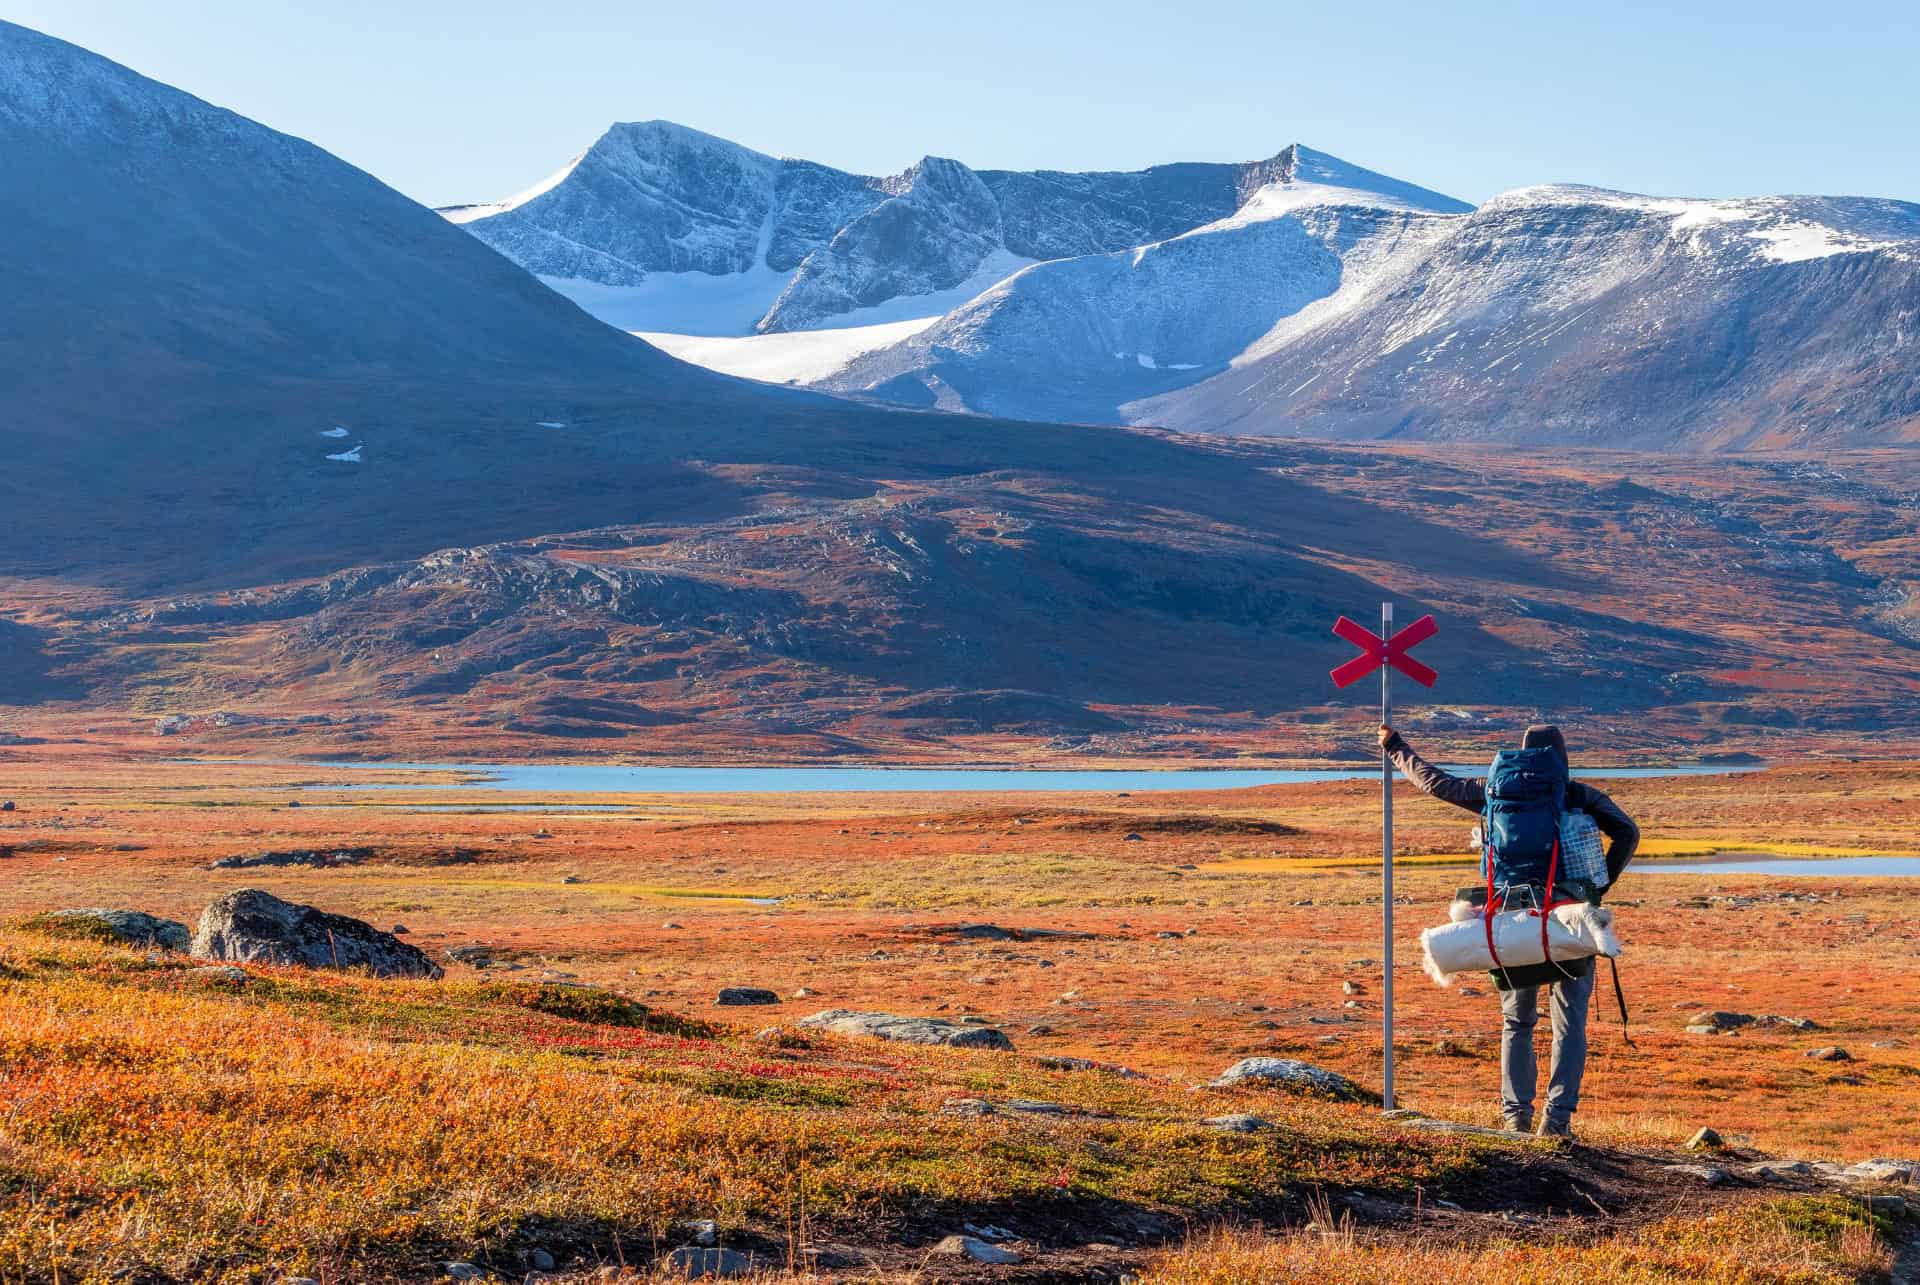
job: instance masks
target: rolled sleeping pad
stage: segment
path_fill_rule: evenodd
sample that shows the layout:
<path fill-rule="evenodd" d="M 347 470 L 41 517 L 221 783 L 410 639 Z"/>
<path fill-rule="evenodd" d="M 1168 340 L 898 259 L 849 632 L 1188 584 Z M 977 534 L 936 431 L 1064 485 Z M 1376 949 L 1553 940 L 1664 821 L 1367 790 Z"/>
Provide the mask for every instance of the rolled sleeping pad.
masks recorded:
<path fill-rule="evenodd" d="M 1544 963 L 1540 913 L 1524 909 L 1497 912 L 1493 918 L 1493 938 L 1499 957 L 1498 964 L 1488 950 L 1487 931 L 1479 910 L 1463 901 L 1455 901 L 1450 909 L 1450 923 L 1427 929 L 1421 935 L 1424 971 L 1443 987 L 1449 985 L 1458 973 L 1490 971 L 1502 966 L 1511 968 Z M 1560 906 L 1549 912 L 1547 938 L 1553 960 L 1565 961 L 1590 956 L 1618 957 L 1622 949 L 1614 930 L 1611 909 L 1579 902 Z"/>

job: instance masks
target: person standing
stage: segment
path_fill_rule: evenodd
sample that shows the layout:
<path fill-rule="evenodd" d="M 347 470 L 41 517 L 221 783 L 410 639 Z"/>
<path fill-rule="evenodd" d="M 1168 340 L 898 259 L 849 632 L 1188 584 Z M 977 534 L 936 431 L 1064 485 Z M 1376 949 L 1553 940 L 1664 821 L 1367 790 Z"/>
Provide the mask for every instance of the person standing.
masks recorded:
<path fill-rule="evenodd" d="M 1593 958 L 1495 972 L 1494 981 L 1501 991 L 1503 1016 L 1501 1112 L 1506 1129 L 1532 1133 L 1538 1076 L 1534 1039 L 1541 985 L 1550 987 L 1552 1044 L 1548 1084 L 1541 1134 L 1571 1139 L 1571 1117 L 1577 1109 L 1587 1050 L 1586 1025 L 1593 984 Z M 1381 725 L 1377 738 L 1397 769 L 1425 793 L 1441 801 L 1480 814 L 1487 809 L 1487 793 L 1483 781 L 1453 775 L 1421 758 L 1392 726 Z M 1605 858 L 1607 885 L 1610 889 L 1632 859 L 1640 838 L 1638 827 L 1604 792 L 1578 781 L 1567 782 L 1564 809 L 1588 814 L 1608 842 Z M 1555 725 L 1528 726 L 1522 738 L 1522 749 L 1556 751 L 1564 768 L 1567 757 L 1565 738 Z"/>

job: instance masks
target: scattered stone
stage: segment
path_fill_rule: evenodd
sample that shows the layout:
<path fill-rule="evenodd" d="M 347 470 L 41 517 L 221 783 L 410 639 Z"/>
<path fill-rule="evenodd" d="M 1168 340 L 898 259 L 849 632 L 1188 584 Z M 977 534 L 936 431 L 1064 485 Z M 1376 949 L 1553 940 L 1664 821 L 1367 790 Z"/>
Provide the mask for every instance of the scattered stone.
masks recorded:
<path fill-rule="evenodd" d="M 961 1256 L 983 1264 L 1014 1264 L 1022 1261 L 1021 1255 L 1015 1251 L 991 1244 L 974 1236 L 957 1235 L 946 1238 L 933 1247 L 932 1253 L 944 1256 Z"/>
<path fill-rule="evenodd" d="M 14 800 L 9 799 L 0 804 L 0 812 L 12 812 L 16 810 L 16 805 Z"/>
<path fill-rule="evenodd" d="M 1327 1095 L 1338 1100 L 1376 1102 L 1379 1096 L 1339 1074 L 1296 1059 L 1269 1057 L 1250 1057 L 1232 1065 L 1212 1082 L 1212 1087 L 1225 1087 L 1245 1083 L 1268 1084 Z"/>
<path fill-rule="evenodd" d="M 1358 984 L 1351 980 L 1346 980 L 1342 982 L 1342 991 L 1344 995 L 1353 996 L 1362 993 L 1362 989 Z"/>
<path fill-rule="evenodd" d="M 722 1006 L 755 1006 L 776 1005 L 780 1003 L 780 998 L 774 991 L 762 988 L 746 987 L 728 987 L 720 990 L 716 999 L 716 1004 Z"/>
<path fill-rule="evenodd" d="M 1057 1034 L 1057 1028 L 1044 1024 L 1036 1024 L 1026 1028 L 1026 1034 L 1038 1037 L 1051 1036 Z"/>
<path fill-rule="evenodd" d="M 1526 1137 L 1510 1130 L 1484 1127 L 1450 1120 L 1423 1118 L 1404 1121 L 1406 1127 L 1427 1131 L 1455 1135 L 1478 1137 L 1510 1142 L 1517 1137 Z"/>
<path fill-rule="evenodd" d="M 1768 1160 L 1751 1165 L 1745 1169 L 1748 1174 L 1765 1179 L 1777 1179 L 1789 1177 L 1804 1177 L 1812 1174 L 1812 1167 L 1804 1162 L 1789 1160 Z"/>
<path fill-rule="evenodd" d="M 1920 1184 L 1920 1160 L 1899 1160 L 1875 1158 L 1849 1166 L 1843 1171 L 1843 1176 L 1849 1180 L 1856 1181 Z"/>
<path fill-rule="evenodd" d="M 240 967 L 229 965 L 213 965 L 191 969 L 186 975 L 191 979 L 202 984 L 244 985 L 248 979 L 248 974 Z"/>
<path fill-rule="evenodd" d="M 490 967 L 494 961 L 491 954 L 491 948 L 477 944 L 470 944 L 445 949 L 444 954 L 450 960 L 479 969 Z"/>
<path fill-rule="evenodd" d="M 1731 1176 L 1726 1170 L 1717 1166 L 1698 1164 L 1670 1164 L 1663 1167 L 1669 1172 L 1698 1179 L 1709 1186 L 1719 1186 L 1729 1181 Z"/>
<path fill-rule="evenodd" d="M 1381 1112 L 1381 1119 L 1388 1121 L 1402 1121 L 1428 1118 L 1424 1113 L 1414 1109 L 1401 1107 Z"/>
<path fill-rule="evenodd" d="M 1467 997 L 1471 998 L 1480 996 L 1483 992 L 1476 988 L 1468 986 L 1461 986 L 1456 988 L 1455 993 L 1463 997 Z"/>
<path fill-rule="evenodd" d="M 476 1265 L 460 1261 L 451 1261 L 442 1264 L 442 1270 L 449 1277 L 458 1281 L 476 1280 L 483 1276 L 483 1271 Z"/>
<path fill-rule="evenodd" d="M 1130 1079 L 1145 1078 L 1143 1074 L 1125 1066 L 1099 1062 L 1084 1058 L 1065 1056 L 1043 1056 L 1035 1059 L 1036 1064 L 1045 1069 L 1072 1072 L 1102 1072 Z"/>
<path fill-rule="evenodd" d="M 1806 1051 L 1804 1055 L 1809 1059 L 1825 1061 L 1848 1061 L 1852 1060 L 1850 1053 L 1845 1048 L 1838 1046 L 1827 1046 Z"/>
<path fill-rule="evenodd" d="M 1724 1145 L 1722 1137 L 1713 1128 L 1702 1126 L 1685 1145 L 1687 1150 L 1717 1149 Z"/>
<path fill-rule="evenodd" d="M 958 1098 L 945 1101 L 941 1108 L 942 1114 L 971 1118 L 983 1117 L 997 1114 L 998 1111 L 994 1104 L 984 1099 L 974 1098 Z"/>
<path fill-rule="evenodd" d="M 395 935 L 409 935 L 411 930 L 403 923 L 395 923 L 392 927 L 391 932 Z"/>
<path fill-rule="evenodd" d="M 1272 1123 L 1255 1115 L 1243 1113 L 1236 1113 L 1209 1118 L 1201 1122 L 1206 1126 L 1223 1132 L 1240 1133 L 1252 1133 L 1274 1128 Z"/>
<path fill-rule="evenodd" d="M 1016 1234 L 1009 1230 L 994 1224 L 977 1225 L 970 1223 L 964 1223 L 963 1228 L 967 1233 L 989 1241 L 1001 1241 L 1017 1239 Z"/>
<path fill-rule="evenodd" d="M 732 1250 L 709 1247 L 682 1247 L 672 1251 L 664 1260 L 667 1274 L 688 1279 L 698 1279 L 710 1277 L 728 1278 L 750 1275 L 753 1270 L 752 1260 L 746 1255 Z"/>
<path fill-rule="evenodd" d="M 1820 1024 L 1808 1018 L 1776 1015 L 1762 1015 L 1755 1020 L 1758 1025 L 1783 1026 L 1800 1031 L 1815 1031 L 1823 1029 Z"/>
<path fill-rule="evenodd" d="M 560 882 L 564 885 L 575 885 L 583 883 L 584 879 L 580 876 L 576 874 L 568 874 L 563 876 Z"/>
<path fill-rule="evenodd" d="M 56 933 L 108 937 L 129 945 L 186 951 L 192 934 L 185 924 L 133 910 L 98 908 L 76 908 L 51 911 L 33 918 L 32 924 Z"/>
<path fill-rule="evenodd" d="M 1123 842 L 1144 842 L 1144 836 L 1136 832 L 1130 832 L 1124 836 Z"/>
<path fill-rule="evenodd" d="M 697 1246 L 710 1247 L 717 1245 L 719 1230 L 717 1221 L 713 1219 L 696 1219 L 679 1225 L 679 1230 Z"/>
<path fill-rule="evenodd" d="M 1453 1037 L 1439 1037 L 1433 1042 L 1432 1050 L 1436 1055 L 1454 1057 L 1474 1057 L 1474 1050 L 1463 1040 Z"/>
<path fill-rule="evenodd" d="M 795 999 L 809 998 L 814 996 L 818 993 L 807 987 L 803 986 L 795 989 L 791 997 Z"/>
<path fill-rule="evenodd" d="M 1753 1024 L 1756 1020 L 1753 1015 L 1726 1011 L 1702 1011 L 1689 1018 L 1686 1028 L 1687 1033 L 1702 1034 L 1720 1034 Z"/>
<path fill-rule="evenodd" d="M 1899 1039 L 1887 1039 L 1889 1040 L 1876 1041 L 1871 1043 L 1870 1047 L 1878 1049 L 1897 1049 L 1905 1047 Z"/>
<path fill-rule="evenodd" d="M 1161 931 L 1155 934 L 1157 939 L 1166 940 L 1173 940 L 1182 938 L 1182 933 L 1170 931 Z"/>
<path fill-rule="evenodd" d="M 549 1272 L 555 1270 L 556 1262 L 553 1256 L 545 1250 L 540 1248 L 534 1248 L 527 1252 L 526 1260 L 529 1267 L 533 1270 L 543 1272 Z"/>
<path fill-rule="evenodd" d="M 662 924 L 662 928 L 666 930 L 679 930 L 683 927 L 679 922 L 667 921 Z"/>
<path fill-rule="evenodd" d="M 917 1044 L 1013 1051 L 1013 1043 L 1001 1030 L 990 1027 L 971 1027 L 939 1019 L 837 1009 L 829 1009 L 800 1020 L 800 1026 L 850 1036 L 861 1036 Z"/>
<path fill-rule="evenodd" d="M 258 889 L 243 889 L 224 895 L 205 908 L 189 950 L 195 958 L 365 971 L 376 977 L 408 977 L 441 978 L 443 970 L 418 949 L 357 919 L 282 900 Z"/>

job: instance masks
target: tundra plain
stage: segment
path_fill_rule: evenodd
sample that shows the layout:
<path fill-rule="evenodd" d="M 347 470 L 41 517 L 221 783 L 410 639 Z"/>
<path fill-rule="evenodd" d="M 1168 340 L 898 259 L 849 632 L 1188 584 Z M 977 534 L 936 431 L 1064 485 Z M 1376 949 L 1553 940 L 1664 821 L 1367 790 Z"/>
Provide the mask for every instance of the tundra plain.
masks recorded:
<path fill-rule="evenodd" d="M 1851 1280 L 1885 1278 L 1910 1233 L 1900 1200 L 1811 1173 L 1751 1174 L 1766 1157 L 1841 1164 L 1920 1153 L 1920 916 L 1900 879 L 1650 874 L 1663 856 L 1719 852 L 1920 854 L 1920 770 L 1896 763 L 1812 762 L 1753 773 L 1606 782 L 1646 831 L 1645 857 L 1615 891 L 1632 1023 L 1626 1044 L 1604 976 L 1596 992 L 1579 1146 L 1436 1132 L 1359 1104 L 1206 1083 L 1245 1056 L 1300 1058 L 1378 1088 L 1380 972 L 1377 784 L 1365 780 L 1185 794 L 513 796 L 350 790 L 340 769 L 169 760 L 104 743 L 12 747 L 0 764 L 4 945 L 0 952 L 0 1279 L 417 1279 L 454 1260 L 518 1280 L 538 1249 L 560 1277 L 662 1270 L 694 1218 L 770 1273 L 870 1279 L 1408 1280 L 1499 1271 L 1508 1279 Z M 1496 1124 L 1498 1006 L 1484 978 L 1441 990 L 1419 973 L 1417 938 L 1472 870 L 1459 861 L 1470 819 L 1400 788 L 1396 1049 L 1402 1106 L 1471 1126 Z M 49 934 L 39 912 L 77 906 L 132 907 L 192 924 L 207 901 L 243 886 L 394 927 L 447 966 L 443 982 L 389 982 L 249 964 L 245 983 L 209 981 L 184 957 Z M 832 1008 L 938 1017 L 1005 1031 L 1014 1051 L 930 1049 L 811 1032 L 799 1019 Z M 969 1225 L 1004 1233 L 1021 1262 L 994 1266 L 933 1251 Z M 1684 1029 L 1709 1010 L 1787 1019 L 1713 1035 Z M 316 853 L 324 865 L 209 866 L 261 853 Z M 731 985 L 774 990 L 779 1005 L 718 1006 Z M 1203 1122 L 1244 1112 L 1275 1127 L 1237 1135 Z M 1704 1125 L 1727 1145 L 1705 1156 L 1681 1148 Z"/>

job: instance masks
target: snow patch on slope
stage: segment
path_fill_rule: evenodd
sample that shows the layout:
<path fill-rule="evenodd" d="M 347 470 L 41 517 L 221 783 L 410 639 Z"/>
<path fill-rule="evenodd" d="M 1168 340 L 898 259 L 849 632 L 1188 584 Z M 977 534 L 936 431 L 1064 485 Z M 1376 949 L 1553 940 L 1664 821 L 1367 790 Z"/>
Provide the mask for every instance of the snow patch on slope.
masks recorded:
<path fill-rule="evenodd" d="M 466 224 L 474 220 L 505 213 L 518 207 L 553 189 L 566 180 L 580 164 L 586 155 L 583 151 L 559 170 L 532 186 L 501 201 L 443 208 L 438 212 L 451 223 Z"/>
<path fill-rule="evenodd" d="M 772 383 L 809 383 L 831 377 L 865 354 L 904 340 L 939 321 L 936 315 L 878 324 L 741 336 L 702 336 L 661 332 L 635 332 L 637 336 L 675 357 L 725 374 Z"/>

